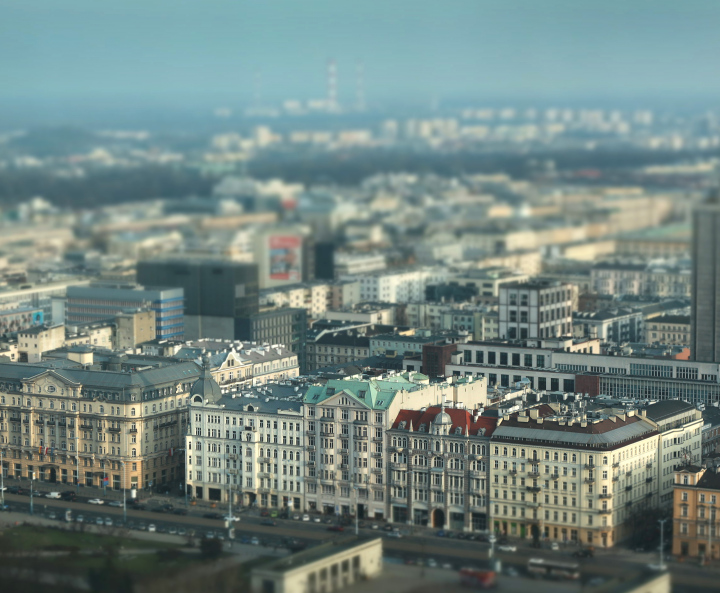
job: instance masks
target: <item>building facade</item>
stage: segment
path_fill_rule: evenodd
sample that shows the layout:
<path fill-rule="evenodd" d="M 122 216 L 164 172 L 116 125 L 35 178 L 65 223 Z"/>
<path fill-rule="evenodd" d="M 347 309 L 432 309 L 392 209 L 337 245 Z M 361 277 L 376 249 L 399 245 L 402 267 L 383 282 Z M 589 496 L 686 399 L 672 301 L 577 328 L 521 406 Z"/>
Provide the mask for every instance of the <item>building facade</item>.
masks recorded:
<path fill-rule="evenodd" d="M 120 357 L 113 357 L 102 371 L 89 355 L 81 363 L 55 368 L 50 365 L 0 364 L 0 445 L 4 449 L 5 474 L 17 478 L 29 478 L 32 473 L 41 481 L 99 487 L 104 476 L 108 477 L 111 488 L 150 488 L 182 479 L 184 457 L 176 452 L 182 445 L 187 427 L 187 407 L 190 388 L 201 372 L 194 362 L 172 364 L 147 361 L 143 370 L 136 371 Z"/>
<path fill-rule="evenodd" d="M 651 319 L 647 322 L 646 333 L 646 338 L 648 342 L 657 342 L 669 345 L 677 345 L 686 346 L 690 344 L 691 334 L 690 316 L 684 315 L 662 315 Z"/>
<path fill-rule="evenodd" d="M 571 335 L 572 331 L 573 286 L 555 281 L 535 281 L 531 282 L 503 284 L 499 290 L 499 336 L 504 339 L 551 338 Z"/>
<path fill-rule="evenodd" d="M 708 559 L 720 558 L 720 499 L 720 474 L 718 467 L 710 469 L 688 463 L 678 468 L 674 475 L 673 522 L 673 542 L 672 553 L 677 556 L 690 557 L 702 556 Z"/>

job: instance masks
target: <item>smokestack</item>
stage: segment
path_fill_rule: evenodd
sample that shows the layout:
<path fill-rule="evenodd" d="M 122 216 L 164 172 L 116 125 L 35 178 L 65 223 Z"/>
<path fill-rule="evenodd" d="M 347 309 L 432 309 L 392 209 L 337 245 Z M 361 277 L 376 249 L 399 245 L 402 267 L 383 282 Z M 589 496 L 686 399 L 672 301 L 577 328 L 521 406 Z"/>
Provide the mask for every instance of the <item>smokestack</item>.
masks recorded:
<path fill-rule="evenodd" d="M 327 66 L 327 109 L 330 111 L 337 111 L 337 66 L 334 59 L 329 59 Z"/>
<path fill-rule="evenodd" d="M 361 61 L 356 64 L 356 109 L 359 111 L 365 111 L 365 99 L 364 76 L 364 63 Z"/>

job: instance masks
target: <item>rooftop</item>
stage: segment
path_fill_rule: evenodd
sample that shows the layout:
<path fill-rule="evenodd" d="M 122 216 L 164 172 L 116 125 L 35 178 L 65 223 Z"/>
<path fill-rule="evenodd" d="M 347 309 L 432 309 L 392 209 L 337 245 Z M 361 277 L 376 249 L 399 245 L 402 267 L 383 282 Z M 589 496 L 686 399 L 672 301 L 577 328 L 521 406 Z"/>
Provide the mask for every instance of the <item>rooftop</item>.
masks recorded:
<path fill-rule="evenodd" d="M 381 538 L 363 536 L 345 539 L 341 541 L 333 541 L 309 548 L 301 552 L 290 555 L 262 565 L 259 569 L 264 572 L 268 571 L 279 572 L 287 572 L 323 559 L 339 553 L 349 551 L 357 546 L 369 543 L 373 541 L 377 541 L 381 542 Z"/>

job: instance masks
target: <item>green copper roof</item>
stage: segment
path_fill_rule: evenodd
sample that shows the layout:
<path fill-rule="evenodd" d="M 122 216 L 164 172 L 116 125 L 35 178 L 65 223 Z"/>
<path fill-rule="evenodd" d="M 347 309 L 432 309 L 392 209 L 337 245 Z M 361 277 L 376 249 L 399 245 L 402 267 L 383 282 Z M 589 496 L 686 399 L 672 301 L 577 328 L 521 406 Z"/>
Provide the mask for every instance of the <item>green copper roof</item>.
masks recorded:
<path fill-rule="evenodd" d="M 386 379 L 373 379 L 365 381 L 334 379 L 323 385 L 311 386 L 304 397 L 304 403 L 313 404 L 320 404 L 329 398 L 344 392 L 348 396 L 371 409 L 381 410 L 387 409 L 393 400 L 397 392 L 402 390 L 413 391 L 425 387 L 412 382 L 401 376 L 394 376 Z"/>

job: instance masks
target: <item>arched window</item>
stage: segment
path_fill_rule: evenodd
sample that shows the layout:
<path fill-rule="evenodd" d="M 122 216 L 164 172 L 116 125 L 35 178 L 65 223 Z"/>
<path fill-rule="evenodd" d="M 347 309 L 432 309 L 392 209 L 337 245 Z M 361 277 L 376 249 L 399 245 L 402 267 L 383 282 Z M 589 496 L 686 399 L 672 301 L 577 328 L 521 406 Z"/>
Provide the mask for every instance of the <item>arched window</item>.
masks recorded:
<path fill-rule="evenodd" d="M 577 458 L 576 454 L 572 454 L 571 459 L 571 460 L 574 464 L 577 460 Z"/>
<path fill-rule="evenodd" d="M 554 461 L 559 461 L 559 453 L 555 451 L 553 457 Z"/>
<path fill-rule="evenodd" d="M 104 413 L 104 406 L 102 405 L 100 405 L 100 409 L 99 411 L 100 413 Z"/>
<path fill-rule="evenodd" d="M 196 395 L 193 399 L 193 403 L 202 403 L 202 398 L 200 395 Z"/>
<path fill-rule="evenodd" d="M 513 447 L 512 450 L 512 456 L 515 457 L 517 456 L 517 449 Z"/>
<path fill-rule="evenodd" d="M 136 411 L 135 408 L 131 408 L 131 416 L 135 416 L 136 415 Z"/>
<path fill-rule="evenodd" d="M 564 451 L 562 458 L 563 462 L 567 462 L 568 460 L 568 454 L 565 452 Z"/>
<path fill-rule="evenodd" d="M 608 464 L 608 458 L 609 457 L 605 456 L 603 458 L 603 464 L 606 465 Z"/>
<path fill-rule="evenodd" d="M 137 452 L 135 448 L 134 448 L 132 449 L 131 450 L 131 457 L 135 457 L 137 456 Z"/>

